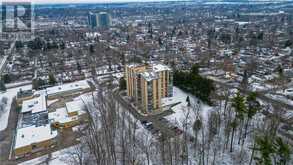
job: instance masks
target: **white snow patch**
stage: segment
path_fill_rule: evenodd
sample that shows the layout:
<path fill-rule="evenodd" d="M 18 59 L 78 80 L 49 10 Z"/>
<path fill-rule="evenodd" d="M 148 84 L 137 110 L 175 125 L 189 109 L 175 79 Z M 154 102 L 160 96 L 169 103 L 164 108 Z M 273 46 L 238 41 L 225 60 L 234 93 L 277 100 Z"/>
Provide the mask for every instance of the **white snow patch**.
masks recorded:
<path fill-rule="evenodd" d="M 5 108 L 4 113 L 0 115 L 0 131 L 4 131 L 2 130 L 6 129 L 8 122 L 11 106 L 12 102 L 14 97 L 16 97 L 17 93 L 20 89 L 24 90 L 28 90 L 32 89 L 32 85 L 25 85 L 27 86 L 22 86 L 15 88 L 7 89 L 7 91 L 6 92 L 0 93 L 0 100 L 4 97 L 6 97 L 8 99 L 7 102 L 7 106 Z"/>
<path fill-rule="evenodd" d="M 31 160 L 20 163 L 17 165 L 33 165 L 44 164 L 48 163 L 48 165 L 70 165 L 73 163 L 72 160 L 70 160 L 73 156 L 75 152 L 76 148 L 78 145 L 74 146 L 72 146 L 68 148 L 63 149 L 55 152 L 51 153 L 51 155 L 45 155 Z"/>
<path fill-rule="evenodd" d="M 163 105 L 168 105 L 180 102 L 182 103 L 175 105 L 177 106 L 171 107 L 174 112 L 174 113 L 166 117 L 165 118 L 173 124 L 177 125 L 180 129 L 184 129 L 183 128 L 184 123 L 187 123 L 187 132 L 191 134 L 193 134 L 192 126 L 196 119 L 199 117 L 201 118 L 204 124 L 207 124 L 209 115 L 213 108 L 205 104 L 200 101 L 195 97 L 192 95 L 187 93 L 176 87 L 173 87 L 173 97 L 167 98 L 162 99 Z M 188 104 L 186 101 L 187 96 L 189 96 L 191 104 L 190 108 L 186 105 Z"/>

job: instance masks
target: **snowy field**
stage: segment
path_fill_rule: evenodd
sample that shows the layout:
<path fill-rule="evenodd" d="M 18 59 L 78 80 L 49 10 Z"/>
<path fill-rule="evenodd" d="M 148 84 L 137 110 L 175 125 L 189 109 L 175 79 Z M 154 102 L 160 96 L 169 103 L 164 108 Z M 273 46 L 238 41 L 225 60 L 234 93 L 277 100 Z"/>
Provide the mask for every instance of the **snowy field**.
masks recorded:
<path fill-rule="evenodd" d="M 20 89 L 25 90 L 27 90 L 32 89 L 32 85 L 25 85 L 27 86 L 23 86 L 15 88 L 8 89 L 6 92 L 2 93 L 0 93 L 0 100 L 4 97 L 5 97 L 9 100 L 7 100 L 7 106 L 6 104 L 4 112 L 0 115 L 0 131 L 4 131 L 2 130 L 6 129 L 8 122 L 8 120 L 10 112 L 11 106 L 13 99 L 17 94 L 17 93 Z"/>

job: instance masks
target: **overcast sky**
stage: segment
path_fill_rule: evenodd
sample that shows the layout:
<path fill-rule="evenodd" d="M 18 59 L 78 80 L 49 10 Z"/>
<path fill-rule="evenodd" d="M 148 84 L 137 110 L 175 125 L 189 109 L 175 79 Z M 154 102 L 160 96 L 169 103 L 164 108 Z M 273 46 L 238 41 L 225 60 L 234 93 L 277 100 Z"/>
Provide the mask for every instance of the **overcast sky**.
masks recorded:
<path fill-rule="evenodd" d="M 38 4 L 51 3 L 49 4 L 56 3 L 105 3 L 122 2 L 145 2 L 162 1 L 179 1 L 181 0 L 0 0 L 0 4 L 1 2 L 2 1 L 6 1 L 4 2 L 11 1 L 16 1 L 18 2 L 23 1 L 27 2 L 25 1 L 33 2 Z"/>

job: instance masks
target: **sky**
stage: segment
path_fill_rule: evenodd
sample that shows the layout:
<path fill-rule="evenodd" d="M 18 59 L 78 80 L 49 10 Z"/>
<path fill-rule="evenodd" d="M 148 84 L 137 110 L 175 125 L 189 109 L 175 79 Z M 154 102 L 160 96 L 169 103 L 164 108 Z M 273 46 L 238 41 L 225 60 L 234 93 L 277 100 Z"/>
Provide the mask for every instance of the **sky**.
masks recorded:
<path fill-rule="evenodd" d="M 36 4 L 44 4 L 51 3 L 49 4 L 60 3 L 107 3 L 124 2 L 147 2 L 164 1 L 181 1 L 179 0 L 0 0 L 0 3 L 5 1 L 6 2 L 22 2 L 20 1 L 28 2 L 32 2 Z"/>

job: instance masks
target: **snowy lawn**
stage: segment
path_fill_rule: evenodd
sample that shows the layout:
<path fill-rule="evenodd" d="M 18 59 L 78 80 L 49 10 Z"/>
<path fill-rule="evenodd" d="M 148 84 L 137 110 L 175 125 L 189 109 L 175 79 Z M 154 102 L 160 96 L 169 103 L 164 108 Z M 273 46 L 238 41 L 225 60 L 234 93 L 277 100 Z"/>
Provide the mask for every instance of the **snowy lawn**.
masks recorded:
<path fill-rule="evenodd" d="M 32 85 L 25 85 L 27 86 L 23 86 L 15 88 L 8 89 L 6 92 L 2 93 L 0 93 L 0 100 L 4 97 L 5 97 L 9 100 L 7 100 L 7 105 L 5 107 L 4 111 L 0 116 L 0 131 L 4 131 L 2 130 L 6 129 L 8 122 L 8 120 L 10 112 L 11 106 L 13 99 L 17 94 L 17 93 L 20 89 L 25 90 L 27 90 L 32 89 Z"/>
<path fill-rule="evenodd" d="M 78 149 L 79 151 L 79 147 L 78 145 L 67 148 L 51 153 L 51 155 L 46 155 L 27 161 L 23 162 L 17 165 L 35 165 L 40 164 L 57 165 L 69 165 L 74 164 L 74 155 Z"/>
<path fill-rule="evenodd" d="M 164 98 L 162 101 L 163 105 L 168 105 L 180 102 L 180 104 L 176 104 L 178 105 L 171 107 L 174 112 L 174 113 L 166 117 L 165 117 L 168 121 L 177 126 L 181 129 L 183 129 L 183 125 L 185 122 L 188 126 L 187 131 L 189 134 L 193 134 L 193 132 L 192 128 L 193 124 L 197 118 L 197 113 L 202 120 L 204 124 L 207 124 L 208 120 L 209 114 L 213 109 L 214 108 L 209 106 L 205 104 L 204 104 L 195 97 L 192 95 L 187 93 L 176 87 L 173 87 L 173 97 L 169 98 Z M 188 104 L 186 101 L 187 96 L 189 96 L 191 104 L 190 108 L 186 105 Z"/>

